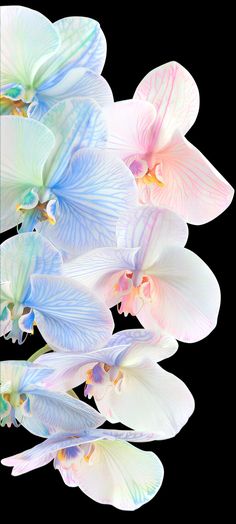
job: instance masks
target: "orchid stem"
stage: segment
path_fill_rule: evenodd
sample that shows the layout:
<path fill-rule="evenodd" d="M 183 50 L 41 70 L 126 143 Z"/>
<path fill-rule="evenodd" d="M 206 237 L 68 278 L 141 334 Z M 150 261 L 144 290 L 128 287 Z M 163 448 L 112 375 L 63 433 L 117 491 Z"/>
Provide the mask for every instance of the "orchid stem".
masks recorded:
<path fill-rule="evenodd" d="M 46 345 L 34 353 L 28 360 L 29 362 L 33 362 L 40 356 L 50 351 L 51 351 L 50 345 L 49 347 L 46 343 Z"/>

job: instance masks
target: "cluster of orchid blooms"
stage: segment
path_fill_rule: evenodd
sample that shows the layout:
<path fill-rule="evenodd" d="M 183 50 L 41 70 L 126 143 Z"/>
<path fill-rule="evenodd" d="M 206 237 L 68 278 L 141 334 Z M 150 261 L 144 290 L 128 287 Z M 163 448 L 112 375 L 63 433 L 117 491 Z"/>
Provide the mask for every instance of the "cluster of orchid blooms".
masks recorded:
<path fill-rule="evenodd" d="M 233 189 L 200 152 L 184 136 L 196 119 L 199 107 L 199 93 L 195 82 L 187 70 L 176 62 L 170 62 L 149 72 L 136 89 L 133 99 L 114 103 L 111 88 L 101 75 L 106 53 L 106 41 L 98 22 L 88 18 L 70 17 L 52 23 L 39 12 L 20 6 L 10 6 L 1 8 L 1 215 L 1 232 L 17 226 L 17 234 L 3 242 L 1 249 L 1 335 L 21 345 L 28 334 L 33 335 L 35 324 L 46 342 L 46 346 L 27 361 L 3 361 L 1 365 L 0 388 L 0 426 L 22 425 L 33 434 L 46 439 L 33 448 L 2 460 L 2 465 L 13 466 L 12 475 L 19 475 L 52 462 L 68 486 L 78 486 L 94 500 L 125 510 L 134 510 L 150 500 L 159 490 L 163 477 L 163 466 L 155 454 L 140 449 L 130 444 L 170 438 L 178 433 L 194 410 L 194 399 L 184 383 L 159 365 L 160 361 L 173 355 L 179 346 L 175 339 L 190 343 L 206 337 L 215 327 L 220 304 L 220 289 L 214 274 L 198 256 L 184 247 L 188 237 L 188 224 L 203 224 L 213 219 L 225 210 L 232 200 Z M 115 304 L 120 314 L 137 316 L 144 329 L 129 329 L 112 334 L 114 326 L 111 309 Z M 98 411 L 78 398 L 72 389 L 84 383 L 84 396 L 94 398 Z M 100 428 L 106 420 L 113 424 L 119 422 L 130 428 L 122 430 Z"/>

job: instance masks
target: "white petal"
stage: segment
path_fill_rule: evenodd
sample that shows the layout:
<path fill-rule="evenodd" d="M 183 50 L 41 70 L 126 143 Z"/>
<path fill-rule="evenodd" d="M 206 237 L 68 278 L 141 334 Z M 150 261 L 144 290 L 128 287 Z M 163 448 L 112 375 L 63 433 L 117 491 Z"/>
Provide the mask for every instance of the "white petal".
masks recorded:
<path fill-rule="evenodd" d="M 167 210 L 149 206 L 140 206 L 135 209 L 128 211 L 122 215 L 117 224 L 117 244 L 119 248 L 141 247 L 136 258 L 136 268 L 145 270 L 152 265 L 165 247 L 169 245 L 177 245 L 184 246 L 187 240 L 188 234 L 188 228 L 185 222 L 178 216 L 174 213 Z"/>
<path fill-rule="evenodd" d="M 179 340 L 186 342 L 194 342 L 200 340 L 205 337 L 213 330 L 216 325 L 218 313 L 220 305 L 220 291 L 218 283 L 214 275 L 208 266 L 194 253 L 186 249 L 175 246 L 167 248 L 160 257 L 156 264 L 149 270 L 150 274 L 155 275 L 154 280 L 153 298 L 151 304 L 145 304 L 138 315 L 141 324 L 147 328 L 153 327 L 155 322 L 164 330 L 172 335 Z"/>
<path fill-rule="evenodd" d="M 109 388 L 102 400 L 95 400 L 99 410 L 108 420 L 115 420 L 121 422 L 127 426 L 139 431 L 147 431 L 155 433 L 157 439 L 162 439 L 174 437 L 187 421 L 194 408 L 194 401 L 190 392 L 183 382 L 172 374 L 165 371 L 157 364 L 153 364 L 147 361 L 140 365 L 125 367 L 125 363 L 122 369 L 124 376 L 119 390 L 114 387 Z"/>

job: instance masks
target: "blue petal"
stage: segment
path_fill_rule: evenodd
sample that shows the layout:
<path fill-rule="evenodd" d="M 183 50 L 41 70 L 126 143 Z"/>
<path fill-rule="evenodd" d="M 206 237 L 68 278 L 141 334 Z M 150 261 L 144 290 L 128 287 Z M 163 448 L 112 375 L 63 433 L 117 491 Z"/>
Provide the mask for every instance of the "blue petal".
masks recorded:
<path fill-rule="evenodd" d="M 51 109 L 42 119 L 42 123 L 53 132 L 56 140 L 55 144 L 45 164 L 43 177 L 45 186 L 53 188 L 64 172 L 73 154 L 81 148 L 90 147 L 104 147 L 107 136 L 105 120 L 101 108 L 93 101 L 89 99 L 78 100 L 76 97 L 60 102 Z"/>
<path fill-rule="evenodd" d="M 122 161 L 104 151 L 84 149 L 74 156 L 69 168 L 52 189 L 58 200 L 58 219 L 56 225 L 52 227 L 46 223 L 41 226 L 40 232 L 51 240 L 57 247 L 71 253 L 75 256 L 95 248 L 99 247 L 116 245 L 116 224 L 119 217 L 126 209 L 135 204 L 137 196 L 137 188 L 132 174 Z"/>
<path fill-rule="evenodd" d="M 91 347 L 95 348 L 100 347 L 107 341 L 111 334 L 113 329 L 113 323 L 112 316 L 108 308 L 84 287 L 69 280 L 68 278 L 60 276 L 41 276 L 35 275 L 31 277 L 31 295 L 28 300 L 26 305 L 33 308 L 35 313 L 35 319 L 39 329 L 45 340 L 54 348 L 63 351 L 88 351 Z"/>
<path fill-rule="evenodd" d="M 38 90 L 36 95 L 33 101 L 28 108 L 28 116 L 38 120 L 42 119 L 43 115 L 59 102 L 74 97 L 83 97 L 93 99 L 101 106 L 112 104 L 114 100 L 110 86 L 104 78 L 91 70 L 83 68 L 75 68 L 77 69 L 72 69 L 60 80 L 49 88 L 44 90 Z"/>
<path fill-rule="evenodd" d="M 94 428 L 104 423 L 105 419 L 99 412 L 87 404 L 67 394 L 56 392 L 41 388 L 37 388 L 32 387 L 32 389 L 29 388 L 28 393 L 30 395 L 31 415 L 32 419 L 39 420 L 47 429 L 47 433 L 56 433 L 61 431 L 66 432 L 79 432 L 90 428 Z M 23 426 L 25 421 L 28 417 L 23 416 L 21 423 Z M 41 436 L 48 436 L 46 435 L 38 435 Z"/>

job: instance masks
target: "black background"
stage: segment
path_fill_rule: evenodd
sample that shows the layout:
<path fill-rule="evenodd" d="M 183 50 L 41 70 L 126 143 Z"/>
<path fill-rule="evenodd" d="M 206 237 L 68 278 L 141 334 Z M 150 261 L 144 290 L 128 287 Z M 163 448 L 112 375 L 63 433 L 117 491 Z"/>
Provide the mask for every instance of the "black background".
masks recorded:
<path fill-rule="evenodd" d="M 227 493 L 230 486 L 231 453 L 227 453 L 234 423 L 233 407 L 228 407 L 231 393 L 229 374 L 232 363 L 234 339 L 230 332 L 233 321 L 233 286 L 235 278 L 233 262 L 233 240 L 234 232 L 232 207 L 213 222 L 202 226 L 190 226 L 190 236 L 187 246 L 204 259 L 218 278 L 222 292 L 222 304 L 217 327 L 207 339 L 191 345 L 180 343 L 177 354 L 163 363 L 164 367 L 184 380 L 195 397 L 196 409 L 188 423 L 174 439 L 156 443 L 143 444 L 142 448 L 155 451 L 162 461 L 165 469 L 164 483 L 158 495 L 134 514 L 123 514 L 112 507 L 99 505 L 88 498 L 78 489 L 71 489 L 65 486 L 58 472 L 54 471 L 52 464 L 28 474 L 15 478 L 11 477 L 9 469 L 2 466 L 0 472 L 5 495 L 1 499 L 1 516 L 4 512 L 12 518 L 23 515 L 26 521 L 31 520 L 27 507 L 30 500 L 38 516 L 45 519 L 60 516 L 64 510 L 69 519 L 117 518 L 125 516 L 139 518 L 154 518 L 160 522 L 168 522 L 173 518 L 183 522 L 191 522 L 196 518 L 206 519 L 212 522 L 221 511 L 224 523 L 232 520 L 227 516 L 229 498 L 225 499 L 223 493 L 225 486 Z M 137 85 L 148 71 L 170 60 L 177 60 L 189 70 L 197 82 L 200 92 L 201 105 L 199 115 L 187 138 L 204 153 L 230 183 L 234 184 L 235 158 L 235 144 L 231 138 L 236 133 L 231 124 L 234 107 L 235 82 L 233 78 L 232 56 L 230 52 L 233 44 L 229 22 L 232 14 L 215 10 L 207 15 L 204 9 L 177 7 L 173 9 L 171 5 L 164 10 L 157 6 L 154 11 L 150 3 L 131 10 L 116 2 L 110 8 L 110 15 L 99 1 L 100 11 L 90 2 L 78 3 L 78 7 L 68 1 L 62 6 L 49 6 L 40 2 L 31 2 L 25 5 L 40 11 L 53 21 L 67 16 L 80 15 L 98 19 L 108 41 L 108 54 L 103 74 L 111 86 L 116 100 L 131 98 Z M 39 439 L 22 428 L 1 428 L 1 458 L 24 450 L 38 443 Z M 1 352 L 3 359 L 26 359 L 44 344 L 39 334 L 20 347 L 4 341 Z M 139 326 L 139 322 L 130 317 L 126 319 L 115 314 L 116 330 Z M 1 239 L 13 234 L 13 230 Z"/>

